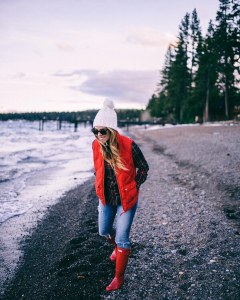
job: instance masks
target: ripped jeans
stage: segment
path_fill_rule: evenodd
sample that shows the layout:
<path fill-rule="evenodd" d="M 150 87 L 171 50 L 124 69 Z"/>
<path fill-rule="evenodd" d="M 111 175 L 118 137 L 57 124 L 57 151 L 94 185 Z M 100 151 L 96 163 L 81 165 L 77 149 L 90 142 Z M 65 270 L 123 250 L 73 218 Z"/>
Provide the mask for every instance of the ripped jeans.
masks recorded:
<path fill-rule="evenodd" d="M 115 241 L 119 248 L 124 248 L 129 249 L 131 246 L 129 238 L 130 231 L 133 220 L 137 207 L 137 203 L 131 209 L 124 213 L 121 205 L 116 206 L 112 206 L 107 204 L 104 206 L 99 199 L 98 213 L 98 217 L 99 235 L 107 237 L 114 235 L 114 231 L 113 224 L 116 216 L 117 217 L 116 222 L 116 234 Z"/>

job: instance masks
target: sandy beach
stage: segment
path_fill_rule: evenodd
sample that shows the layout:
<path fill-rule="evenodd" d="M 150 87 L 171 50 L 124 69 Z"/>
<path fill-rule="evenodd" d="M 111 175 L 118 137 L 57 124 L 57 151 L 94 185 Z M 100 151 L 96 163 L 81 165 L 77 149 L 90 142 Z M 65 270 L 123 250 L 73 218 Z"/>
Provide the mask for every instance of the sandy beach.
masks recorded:
<path fill-rule="evenodd" d="M 240 125 L 211 126 L 199 125 L 150 130 L 142 128 L 130 128 L 128 133 L 139 145 L 149 163 L 150 169 L 148 180 L 143 184 L 140 195 L 138 208 L 132 229 L 132 252 L 126 274 L 126 282 L 120 290 L 110 293 L 105 293 L 105 287 L 111 280 L 114 274 L 114 266 L 108 259 L 112 249 L 98 233 L 97 224 L 97 210 L 98 200 L 95 194 L 93 184 L 94 178 L 64 194 L 55 205 L 51 207 L 45 217 L 30 236 L 21 244 L 24 254 L 21 260 L 15 277 L 9 281 L 2 300 L 77 299 L 119 299 L 123 300 L 156 299 L 213 299 L 240 299 L 240 151 Z"/>

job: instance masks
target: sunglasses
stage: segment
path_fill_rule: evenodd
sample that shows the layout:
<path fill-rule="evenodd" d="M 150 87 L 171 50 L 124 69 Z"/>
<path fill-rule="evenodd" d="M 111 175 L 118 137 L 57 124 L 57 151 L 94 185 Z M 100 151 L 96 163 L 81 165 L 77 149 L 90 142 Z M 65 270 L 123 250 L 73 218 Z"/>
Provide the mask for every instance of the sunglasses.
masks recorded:
<path fill-rule="evenodd" d="M 101 135 L 106 135 L 108 131 L 108 129 L 107 128 L 103 128 L 99 130 L 95 129 L 97 128 L 92 128 L 92 130 L 90 131 L 92 131 L 94 135 L 98 135 L 99 132 Z"/>

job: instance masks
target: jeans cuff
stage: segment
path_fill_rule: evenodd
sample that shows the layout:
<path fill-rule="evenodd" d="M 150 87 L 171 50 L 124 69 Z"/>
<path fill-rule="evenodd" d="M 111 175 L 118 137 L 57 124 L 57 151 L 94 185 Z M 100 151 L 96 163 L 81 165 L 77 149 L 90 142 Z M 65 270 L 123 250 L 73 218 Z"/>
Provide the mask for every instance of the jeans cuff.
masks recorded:
<path fill-rule="evenodd" d="M 120 242 L 116 242 L 118 247 L 121 248 L 130 249 L 131 247 L 131 243 L 129 242 L 124 243 Z"/>

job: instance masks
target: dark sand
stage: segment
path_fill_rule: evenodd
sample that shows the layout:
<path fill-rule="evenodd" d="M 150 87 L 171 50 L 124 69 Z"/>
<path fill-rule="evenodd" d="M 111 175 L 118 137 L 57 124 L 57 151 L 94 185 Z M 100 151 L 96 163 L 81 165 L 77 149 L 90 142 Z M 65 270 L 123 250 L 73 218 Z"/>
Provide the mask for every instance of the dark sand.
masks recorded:
<path fill-rule="evenodd" d="M 68 192 L 60 199 L 59 203 L 53 206 L 44 220 L 37 228 L 29 239 L 23 244 L 24 256 L 16 276 L 5 293 L 3 299 L 99 299 L 99 295 L 107 279 L 110 280 L 109 273 L 105 271 L 113 267 L 106 257 L 109 247 L 97 233 L 97 199 L 94 192 L 93 179 L 84 184 Z"/>
<path fill-rule="evenodd" d="M 97 207 L 98 203 L 93 186 L 93 179 L 65 194 L 56 205 L 52 206 L 44 219 L 29 238 L 22 245 L 24 254 L 15 277 L 9 284 L 2 299 L 7 300 L 32 299 L 61 299 L 65 300 L 76 299 L 183 299 L 210 299 L 214 300 L 225 299 L 240 299 L 240 156 L 240 126 L 205 127 L 201 126 L 194 128 L 177 128 L 152 131 L 147 131 L 131 129 L 129 133 L 140 146 L 150 165 L 149 178 L 142 188 L 138 209 L 132 229 L 132 250 L 126 275 L 126 281 L 122 289 L 109 294 L 104 291 L 105 287 L 111 280 L 114 274 L 114 265 L 107 259 L 113 248 L 98 235 L 97 222 Z"/>

